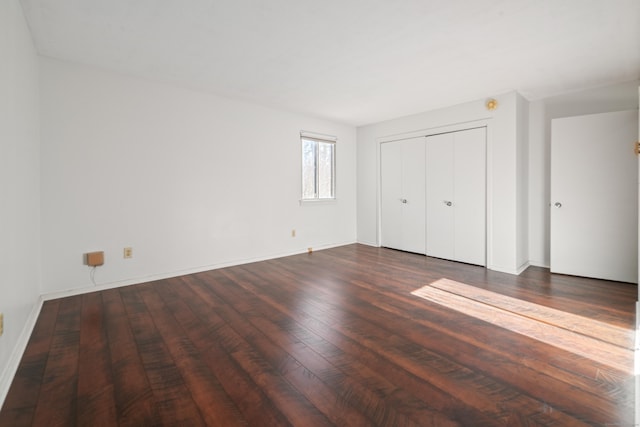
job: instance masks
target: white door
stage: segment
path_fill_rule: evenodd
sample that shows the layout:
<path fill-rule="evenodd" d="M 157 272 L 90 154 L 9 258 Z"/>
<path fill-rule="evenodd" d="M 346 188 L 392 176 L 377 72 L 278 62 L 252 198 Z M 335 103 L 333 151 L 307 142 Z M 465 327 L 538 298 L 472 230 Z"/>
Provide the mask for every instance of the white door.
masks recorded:
<path fill-rule="evenodd" d="M 399 142 L 381 144 L 381 246 L 397 249 L 402 249 L 402 232 L 401 228 L 402 220 L 402 204 L 400 203 L 402 196 L 402 148 Z"/>
<path fill-rule="evenodd" d="M 427 189 L 426 218 L 427 244 L 426 255 L 486 266 L 486 128 L 472 129 L 427 137 L 426 154 L 427 171 L 426 175 Z"/>
<path fill-rule="evenodd" d="M 427 136 L 426 151 L 426 233 L 426 255 L 435 257 L 455 260 L 455 251 L 454 227 L 455 222 L 454 207 L 454 140 L 453 133 Z"/>
<path fill-rule="evenodd" d="M 381 144 L 381 202 L 382 246 L 423 254 L 425 253 L 425 138 L 421 137 Z"/>
<path fill-rule="evenodd" d="M 635 110 L 556 119 L 552 121 L 551 172 L 551 272 L 626 282 L 637 282 L 638 272 L 638 164 L 633 152 L 633 146 L 638 130 L 638 114 Z"/>
<path fill-rule="evenodd" d="M 455 252 L 456 260 L 477 265 L 486 265 L 486 128 L 478 128 L 455 133 L 455 174 L 454 178 L 455 198 L 455 235 L 454 239 L 456 243 Z"/>

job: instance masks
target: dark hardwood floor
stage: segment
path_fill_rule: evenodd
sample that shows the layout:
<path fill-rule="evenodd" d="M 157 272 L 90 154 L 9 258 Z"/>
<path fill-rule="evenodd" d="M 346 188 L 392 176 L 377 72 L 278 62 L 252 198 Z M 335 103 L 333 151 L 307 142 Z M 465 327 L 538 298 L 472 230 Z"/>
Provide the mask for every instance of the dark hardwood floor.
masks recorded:
<path fill-rule="evenodd" d="M 45 302 L 0 416 L 0 426 L 151 426 L 245 425 L 254 426 L 633 426 L 634 381 L 629 369 L 620 369 L 528 337 L 411 294 L 416 289 L 443 278 L 633 330 L 637 286 L 551 274 L 545 269 L 532 267 L 520 276 L 497 273 L 482 268 L 385 249 L 350 244 L 348 246 Z"/>

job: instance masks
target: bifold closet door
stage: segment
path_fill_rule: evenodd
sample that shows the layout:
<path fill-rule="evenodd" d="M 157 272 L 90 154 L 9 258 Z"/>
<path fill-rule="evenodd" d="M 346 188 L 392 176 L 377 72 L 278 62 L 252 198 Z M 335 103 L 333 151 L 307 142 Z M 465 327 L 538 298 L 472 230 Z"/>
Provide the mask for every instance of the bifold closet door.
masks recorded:
<path fill-rule="evenodd" d="M 385 247 L 396 249 L 402 249 L 402 205 L 400 202 L 402 195 L 402 148 L 400 142 L 390 142 L 381 145 L 381 245 Z"/>
<path fill-rule="evenodd" d="M 468 130 L 430 136 L 426 140 L 426 255 L 486 266 L 486 128 L 478 128 Z"/>
<path fill-rule="evenodd" d="M 381 245 L 386 247 L 424 254 L 426 250 L 425 243 L 425 138 L 421 137 L 398 141 L 383 143 L 381 149 Z"/>
<path fill-rule="evenodd" d="M 453 133 L 437 135 L 426 137 L 426 212 L 426 255 L 447 259 L 455 259 L 454 226 L 455 221 L 454 208 L 454 166 Z"/>

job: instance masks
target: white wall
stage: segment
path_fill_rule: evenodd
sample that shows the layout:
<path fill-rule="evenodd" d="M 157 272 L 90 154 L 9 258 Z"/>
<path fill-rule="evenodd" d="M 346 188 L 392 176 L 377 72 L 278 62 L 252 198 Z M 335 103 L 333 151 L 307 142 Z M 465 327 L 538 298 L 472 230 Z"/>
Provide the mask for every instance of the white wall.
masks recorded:
<path fill-rule="evenodd" d="M 0 2 L 0 100 L 0 310 L 4 315 L 4 333 L 0 338 L 0 406 L 3 401 L 18 362 L 30 328 L 31 314 L 38 301 L 40 277 L 40 226 L 38 73 L 37 56 L 18 0 L 5 0 Z"/>
<path fill-rule="evenodd" d="M 355 128 L 297 114 L 282 112 L 246 103 L 55 60 L 42 58 L 41 63 L 42 170 L 42 219 L 43 293 L 50 293 L 90 286 L 89 268 L 83 265 L 82 253 L 95 250 L 105 250 L 105 265 L 98 268 L 95 275 L 98 284 L 129 283 L 297 252 L 354 242 L 356 238 L 356 153 Z M 300 129 L 337 136 L 337 202 L 300 205 Z M 126 245 L 133 247 L 133 259 L 124 260 L 121 252 Z M 291 238 L 291 229 L 296 229 L 297 237 Z"/>
<path fill-rule="evenodd" d="M 517 243 L 516 265 L 521 266 L 529 266 L 529 199 L 528 195 L 529 191 L 529 176 L 528 172 L 529 160 L 529 151 L 528 147 L 529 131 L 529 102 L 519 95 L 517 95 L 516 114 L 517 148 L 516 157 L 518 173 L 516 175 L 517 182 L 516 193 L 517 198 L 516 205 L 517 211 L 516 222 L 516 232 L 518 236 Z"/>
<path fill-rule="evenodd" d="M 640 81 L 630 82 L 567 94 L 536 101 L 530 103 L 529 120 L 529 255 L 531 264 L 548 267 L 550 260 L 550 222 L 549 213 L 550 193 L 550 170 L 551 120 L 556 118 L 626 110 L 638 109 L 638 88 Z"/>
<path fill-rule="evenodd" d="M 495 111 L 486 111 L 484 99 L 447 108 L 401 118 L 358 128 L 358 242 L 373 245 L 379 245 L 378 187 L 379 183 L 379 144 L 381 140 L 389 140 L 396 136 L 426 134 L 444 130 L 460 129 L 481 123 L 488 126 L 487 190 L 488 194 L 488 240 L 487 267 L 495 270 L 516 273 L 526 266 L 527 197 L 518 197 L 518 189 L 527 188 L 526 166 L 528 159 L 526 132 L 521 129 L 526 123 L 527 102 L 515 92 L 496 97 L 500 105 Z"/>

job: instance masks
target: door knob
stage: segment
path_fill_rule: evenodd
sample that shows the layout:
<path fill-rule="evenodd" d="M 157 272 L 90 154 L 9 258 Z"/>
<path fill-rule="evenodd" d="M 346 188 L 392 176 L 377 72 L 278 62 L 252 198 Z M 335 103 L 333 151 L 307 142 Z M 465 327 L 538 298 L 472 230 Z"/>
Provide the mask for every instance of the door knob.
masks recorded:
<path fill-rule="evenodd" d="M 559 202 L 557 202 L 553 205 L 557 208 L 561 208 L 562 206 L 563 205 Z"/>
<path fill-rule="evenodd" d="M 452 202 L 450 201 L 445 201 L 447 200 L 443 201 L 446 206 L 452 206 Z"/>
<path fill-rule="evenodd" d="M 401 199 L 401 201 L 404 205 L 405 204 L 407 203 L 407 199 Z"/>

